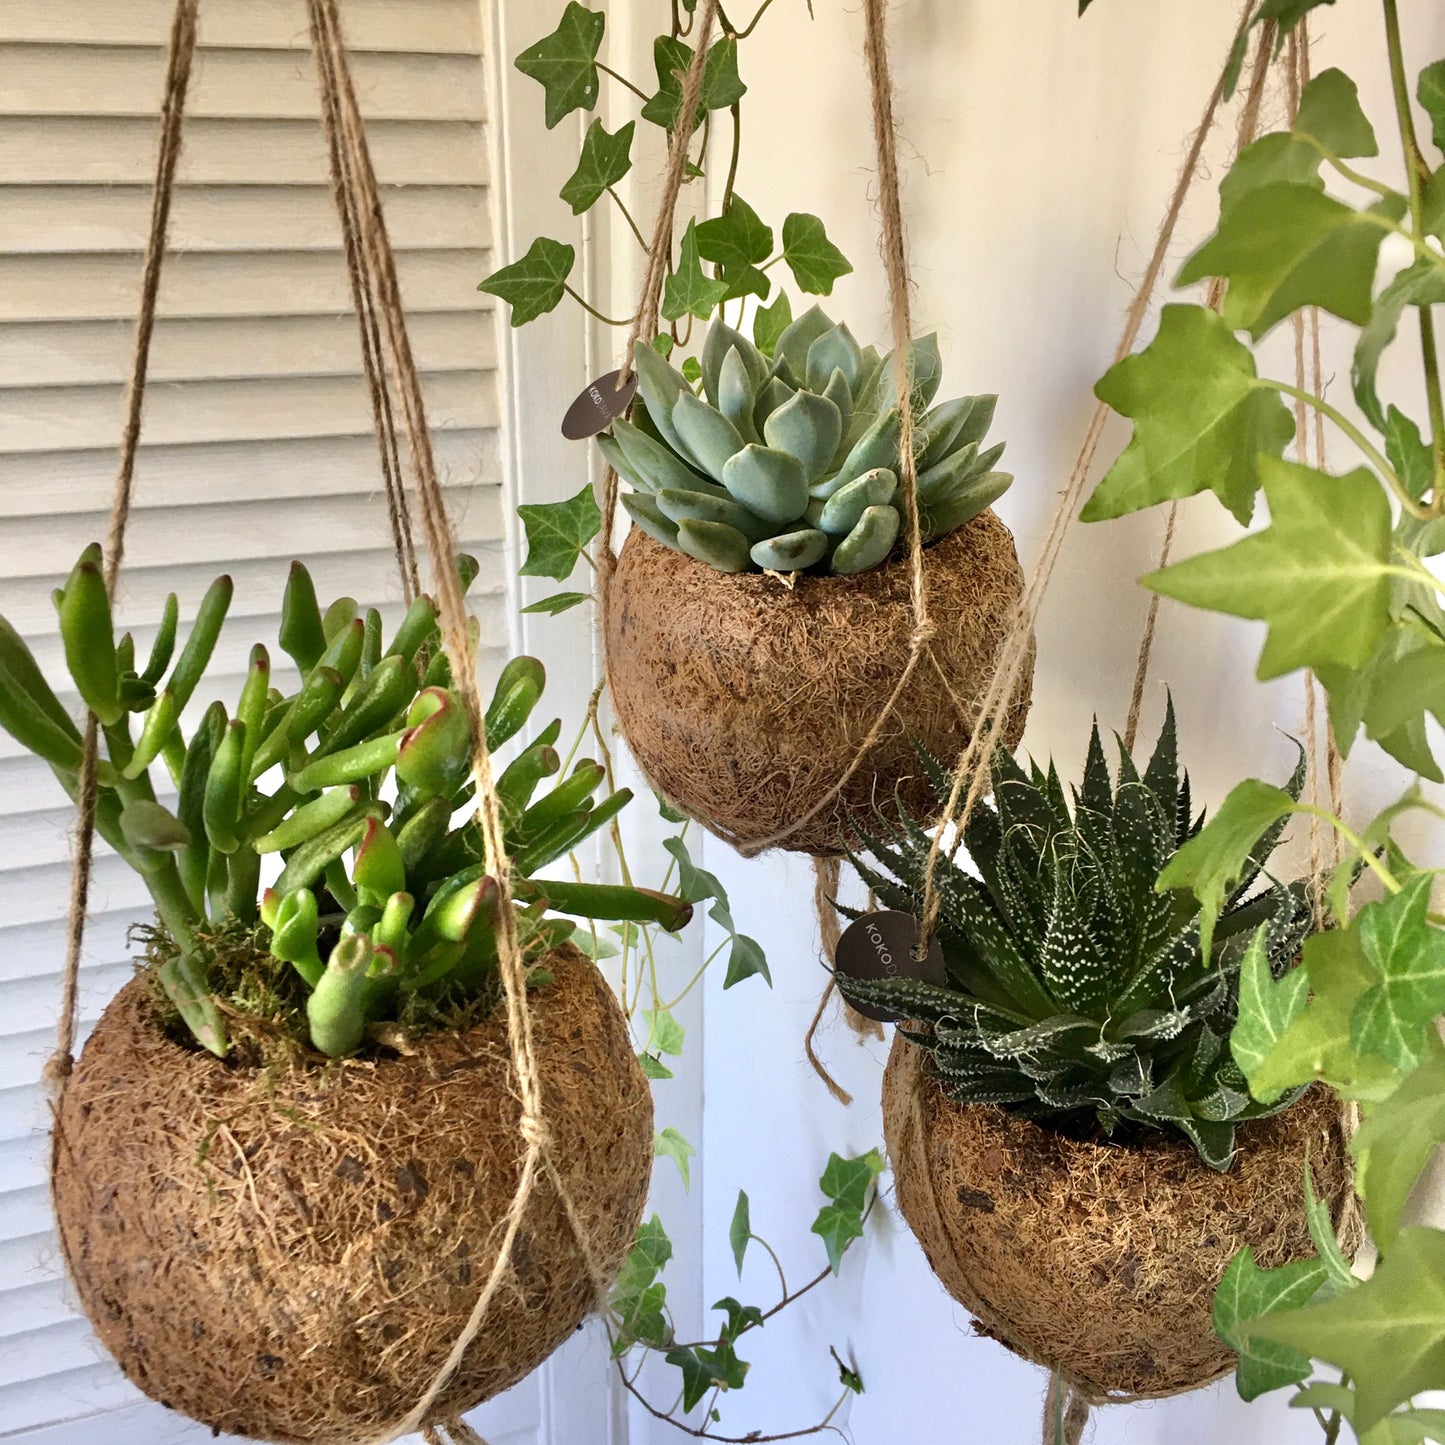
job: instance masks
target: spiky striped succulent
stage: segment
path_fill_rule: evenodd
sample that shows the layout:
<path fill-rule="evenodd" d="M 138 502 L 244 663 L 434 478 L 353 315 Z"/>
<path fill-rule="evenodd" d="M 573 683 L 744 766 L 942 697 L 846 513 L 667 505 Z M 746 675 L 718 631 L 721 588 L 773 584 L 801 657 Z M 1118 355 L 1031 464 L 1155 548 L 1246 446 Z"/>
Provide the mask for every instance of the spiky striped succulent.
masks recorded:
<path fill-rule="evenodd" d="M 1095 724 L 1081 788 L 1072 789 L 1072 808 L 1054 766 L 1024 770 L 1001 750 L 993 767 L 993 805 L 977 807 L 964 837 L 977 877 L 941 856 L 937 879 L 942 905 L 938 930 L 948 977 L 943 988 L 914 980 L 876 983 L 837 977 L 845 997 L 894 1011 L 909 1037 L 929 1049 L 944 1090 L 960 1104 L 998 1104 L 1019 1115 L 1068 1130 L 1111 1134 L 1124 1124 L 1179 1131 L 1189 1138 L 1207 1165 L 1223 1170 L 1231 1163 L 1236 1123 L 1287 1108 L 1297 1093 L 1267 1107 L 1253 1101 L 1227 1042 L 1237 1011 L 1240 963 L 1258 930 L 1276 977 L 1291 967 L 1312 922 L 1303 886 L 1272 881 L 1250 894 L 1284 825 L 1273 826 L 1256 842 L 1245 878 L 1225 903 L 1207 958 L 1202 952 L 1199 906 L 1189 891 L 1155 892 L 1155 882 L 1168 859 L 1203 823 L 1190 817 L 1189 778 L 1178 771 L 1173 706 L 1142 778 L 1123 744 L 1113 784 Z M 889 907 L 919 913 L 930 836 L 906 818 L 880 839 L 858 832 L 874 861 L 855 859 L 863 879 Z M 952 781 L 930 761 L 934 784 L 945 797 Z M 1296 798 L 1303 781 L 1302 762 L 1287 786 Z"/>
<path fill-rule="evenodd" d="M 636 490 L 621 500 L 637 524 L 657 540 L 729 574 L 761 569 L 789 573 L 814 570 L 849 576 L 876 567 L 890 554 L 902 529 L 900 427 L 894 356 L 859 346 L 849 331 L 815 306 L 784 329 L 770 357 L 719 318 L 709 328 L 701 358 L 700 393 L 653 348 L 639 347 L 636 360 L 641 403 L 599 440 L 607 460 Z M 1013 478 L 994 469 L 1004 445 L 980 450 L 997 402 L 994 396 L 963 397 L 929 408 L 941 381 L 941 360 L 935 335 L 912 342 L 912 393 L 921 531 L 926 544 L 962 526 L 1004 492 Z"/>

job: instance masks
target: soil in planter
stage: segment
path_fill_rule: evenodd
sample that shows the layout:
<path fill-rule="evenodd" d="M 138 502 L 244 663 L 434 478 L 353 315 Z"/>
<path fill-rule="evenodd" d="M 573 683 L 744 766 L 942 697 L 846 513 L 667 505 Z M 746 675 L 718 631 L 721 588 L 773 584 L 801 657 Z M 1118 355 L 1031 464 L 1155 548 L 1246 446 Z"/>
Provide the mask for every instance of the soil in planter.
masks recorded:
<path fill-rule="evenodd" d="M 908 559 L 901 552 L 883 566 L 855 577 L 800 576 L 792 588 L 769 575 L 724 575 L 633 530 L 621 551 L 606 621 L 608 674 L 616 714 L 627 742 L 651 784 L 677 807 L 729 840 L 747 846 L 793 826 L 835 787 L 886 704 L 906 664 L 914 628 Z M 936 807 L 916 744 L 950 765 L 966 745 L 1024 583 L 1010 533 L 989 510 L 925 550 L 927 602 L 936 633 L 876 744 L 836 801 L 778 845 L 824 857 L 843 852 L 847 814 L 892 808 L 897 798 L 917 817 Z M 1030 699 L 1031 659 L 1003 728 L 1003 746 L 1014 747 L 1022 733 Z"/>
<path fill-rule="evenodd" d="M 471 1029 L 422 1038 L 410 1056 L 251 1070 L 183 1046 L 167 1034 L 142 979 L 126 985 L 98 1024 L 67 1087 L 56 1129 L 54 1188 L 62 1244 L 78 1293 L 98 1333 L 134 1383 L 152 1397 L 219 1430 L 264 1439 L 353 1445 L 401 1420 L 420 1398 L 460 1333 L 492 1266 L 523 1155 L 502 1009 Z M 592 963 L 568 945 L 546 960 L 554 981 L 530 996 L 551 1149 L 598 1270 L 609 1279 L 633 1244 L 652 1164 L 652 1102 L 612 994 Z M 517 1382 L 566 1339 L 595 1305 L 594 1283 L 557 1190 L 545 1172 L 539 1176 L 505 1277 L 483 1329 L 440 1396 L 432 1418 L 456 1415 Z"/>
<path fill-rule="evenodd" d="M 946 1290 L 975 1316 L 975 1329 L 1031 1360 L 1056 1369 L 1097 1399 L 1160 1396 L 1195 1388 L 1232 1370 L 1235 1356 L 1212 1332 L 1211 1313 L 1214 1289 L 1237 1250 L 1250 1245 L 1263 1268 L 1314 1255 L 1304 1212 L 1303 1175 L 1307 1152 L 1317 1192 L 1339 1222 L 1353 1190 L 1336 1099 L 1318 1088 L 1285 1113 L 1239 1127 L 1236 1162 L 1226 1174 L 1208 1169 L 1185 1139 L 1156 1131 L 1126 1145 L 1067 1138 L 994 1107 L 960 1106 L 947 1099 L 925 1064 L 925 1052 L 898 1036 L 884 1078 L 884 1123 L 899 1207 Z M 1347 1251 L 1359 1244 L 1358 1224 L 1351 1217 Z"/>

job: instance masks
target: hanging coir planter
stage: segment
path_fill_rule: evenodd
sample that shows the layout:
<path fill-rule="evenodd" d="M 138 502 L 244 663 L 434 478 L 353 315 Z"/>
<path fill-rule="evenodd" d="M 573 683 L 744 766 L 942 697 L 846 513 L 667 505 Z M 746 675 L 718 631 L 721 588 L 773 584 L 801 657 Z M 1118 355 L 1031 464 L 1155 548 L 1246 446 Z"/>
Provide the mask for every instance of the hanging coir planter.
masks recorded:
<path fill-rule="evenodd" d="M 815 307 L 785 329 L 770 355 L 718 320 L 704 345 L 698 393 L 648 346 L 636 351 L 642 402 L 601 441 L 610 464 L 636 488 L 620 499 L 635 521 L 608 587 L 606 625 L 608 676 L 616 715 L 633 754 L 653 785 L 677 807 L 748 851 L 769 844 L 834 857 L 847 845 L 849 814 L 903 805 L 917 811 L 930 796 L 918 749 L 952 760 L 967 744 L 1023 586 L 1012 538 L 988 507 L 1012 480 L 994 468 L 1003 446 L 983 449 L 995 398 L 963 397 L 930 407 L 942 370 L 934 337 L 908 349 L 912 425 L 904 436 L 895 361 L 864 347 Z M 905 446 L 915 462 L 921 605 L 909 545 Z M 1026 673 L 1002 729 L 1009 746 L 1021 735 L 1030 695 Z"/>
<path fill-rule="evenodd" d="M 1337 1104 L 1322 1092 L 1257 1103 L 1228 1049 L 1244 969 L 1259 989 L 1291 967 L 1314 922 L 1305 886 L 1274 883 L 1249 893 L 1280 832 L 1277 827 L 1256 842 L 1253 871 L 1226 901 L 1207 953 L 1200 950 L 1200 912 L 1189 893 L 1155 891 L 1154 882 L 1173 853 L 1198 830 L 1176 759 L 1172 708 L 1152 760 L 1139 770 L 1123 748 L 1117 781 L 1111 780 L 1096 726 L 1081 787 L 1067 800 L 1056 773 L 995 755 L 991 805 L 978 805 L 963 835 L 976 875 L 936 855 L 934 880 L 943 983 L 836 976 L 850 1002 L 903 1019 L 884 1080 L 884 1116 L 899 1205 L 939 1278 L 987 1332 L 1096 1400 L 1168 1394 L 1197 1387 L 1231 1368 L 1232 1355 L 1211 1326 L 1213 1293 L 1235 1252 L 1250 1245 L 1262 1267 L 1313 1255 L 1302 1192 L 1307 1155 L 1318 1194 L 1338 1220 L 1352 1189 Z M 861 876 L 889 908 L 906 909 L 925 891 L 931 840 L 916 822 L 867 840 L 878 865 L 859 861 Z M 1298 797 L 1303 764 L 1288 788 Z"/>
<path fill-rule="evenodd" d="M 177 1040 L 166 1030 L 144 979 L 127 984 L 99 1022 L 71 1078 L 57 1126 L 54 1187 L 62 1247 L 81 1301 L 101 1340 L 144 1393 L 220 1431 L 262 1439 L 354 1445 L 400 1423 L 441 1370 L 492 1268 L 523 1163 L 519 1101 L 510 1086 L 505 1017 L 499 1013 L 470 1029 L 422 1038 L 410 1055 L 270 1072 L 237 1067 Z M 610 1279 L 632 1244 L 651 1174 L 652 1104 L 611 991 L 588 959 L 566 945 L 538 962 L 552 977 L 531 1002 L 551 1154 L 578 1218 L 571 1220 L 551 1175 L 537 1180 L 512 1251 L 511 1269 L 486 1322 L 441 1390 L 429 1419 L 454 1417 L 520 1380 L 562 1343 L 596 1305 L 594 1277 L 577 1244 L 581 1229 L 596 1268 Z"/>

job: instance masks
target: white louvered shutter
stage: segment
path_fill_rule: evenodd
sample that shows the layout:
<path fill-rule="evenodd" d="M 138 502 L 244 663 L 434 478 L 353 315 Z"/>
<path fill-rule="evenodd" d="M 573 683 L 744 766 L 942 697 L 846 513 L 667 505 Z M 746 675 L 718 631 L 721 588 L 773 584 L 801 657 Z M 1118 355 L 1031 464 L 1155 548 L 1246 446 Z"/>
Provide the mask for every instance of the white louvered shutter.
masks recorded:
<path fill-rule="evenodd" d="M 273 639 L 287 562 L 298 555 L 312 567 L 322 599 L 345 593 L 384 607 L 392 626 L 400 597 L 326 160 L 302 0 L 204 0 L 151 374 L 119 608 L 144 657 L 165 592 L 178 590 L 186 620 L 211 577 L 228 570 L 237 584 L 231 618 L 199 701 L 235 696 L 251 642 Z M 149 207 L 170 0 L 4 0 L 0 5 L 0 609 L 24 634 L 57 685 L 64 677 L 50 596 L 82 545 L 104 534 Z M 475 284 L 492 267 L 479 0 L 342 0 L 342 8 L 442 467 L 463 541 L 484 560 L 473 601 L 494 644 L 506 635 L 493 314 Z M 49 772 L 0 734 L 0 1433 L 51 1443 L 82 1438 L 62 1422 L 118 1409 L 100 1428 L 107 1441 L 190 1439 L 183 1423 L 145 1409 L 73 1311 L 50 1225 L 41 1067 L 53 1044 L 69 865 L 70 808 Z M 144 886 L 101 849 L 80 992 L 86 1025 L 129 973 L 126 925 L 147 915 Z"/>

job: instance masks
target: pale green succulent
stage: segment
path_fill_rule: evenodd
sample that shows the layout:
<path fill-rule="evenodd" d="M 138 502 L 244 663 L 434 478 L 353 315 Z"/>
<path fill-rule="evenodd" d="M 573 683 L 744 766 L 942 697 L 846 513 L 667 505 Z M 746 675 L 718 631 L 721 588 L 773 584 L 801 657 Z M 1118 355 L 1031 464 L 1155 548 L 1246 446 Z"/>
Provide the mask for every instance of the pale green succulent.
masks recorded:
<path fill-rule="evenodd" d="M 818 570 L 848 576 L 876 567 L 890 554 L 903 527 L 899 415 L 893 357 L 859 346 L 849 331 L 815 306 L 782 331 L 771 358 L 722 320 L 712 322 L 701 356 L 700 393 L 653 348 L 639 347 L 636 359 L 640 399 L 631 421 L 619 420 L 599 442 L 610 465 L 637 489 L 621 499 L 638 526 L 654 538 L 723 572 Z M 1013 478 L 993 469 L 1004 444 L 979 451 L 995 410 L 996 396 L 962 397 L 928 409 L 942 378 L 936 335 L 912 342 L 912 385 L 920 524 L 925 544 L 944 536 L 978 514 L 1005 491 Z"/>

